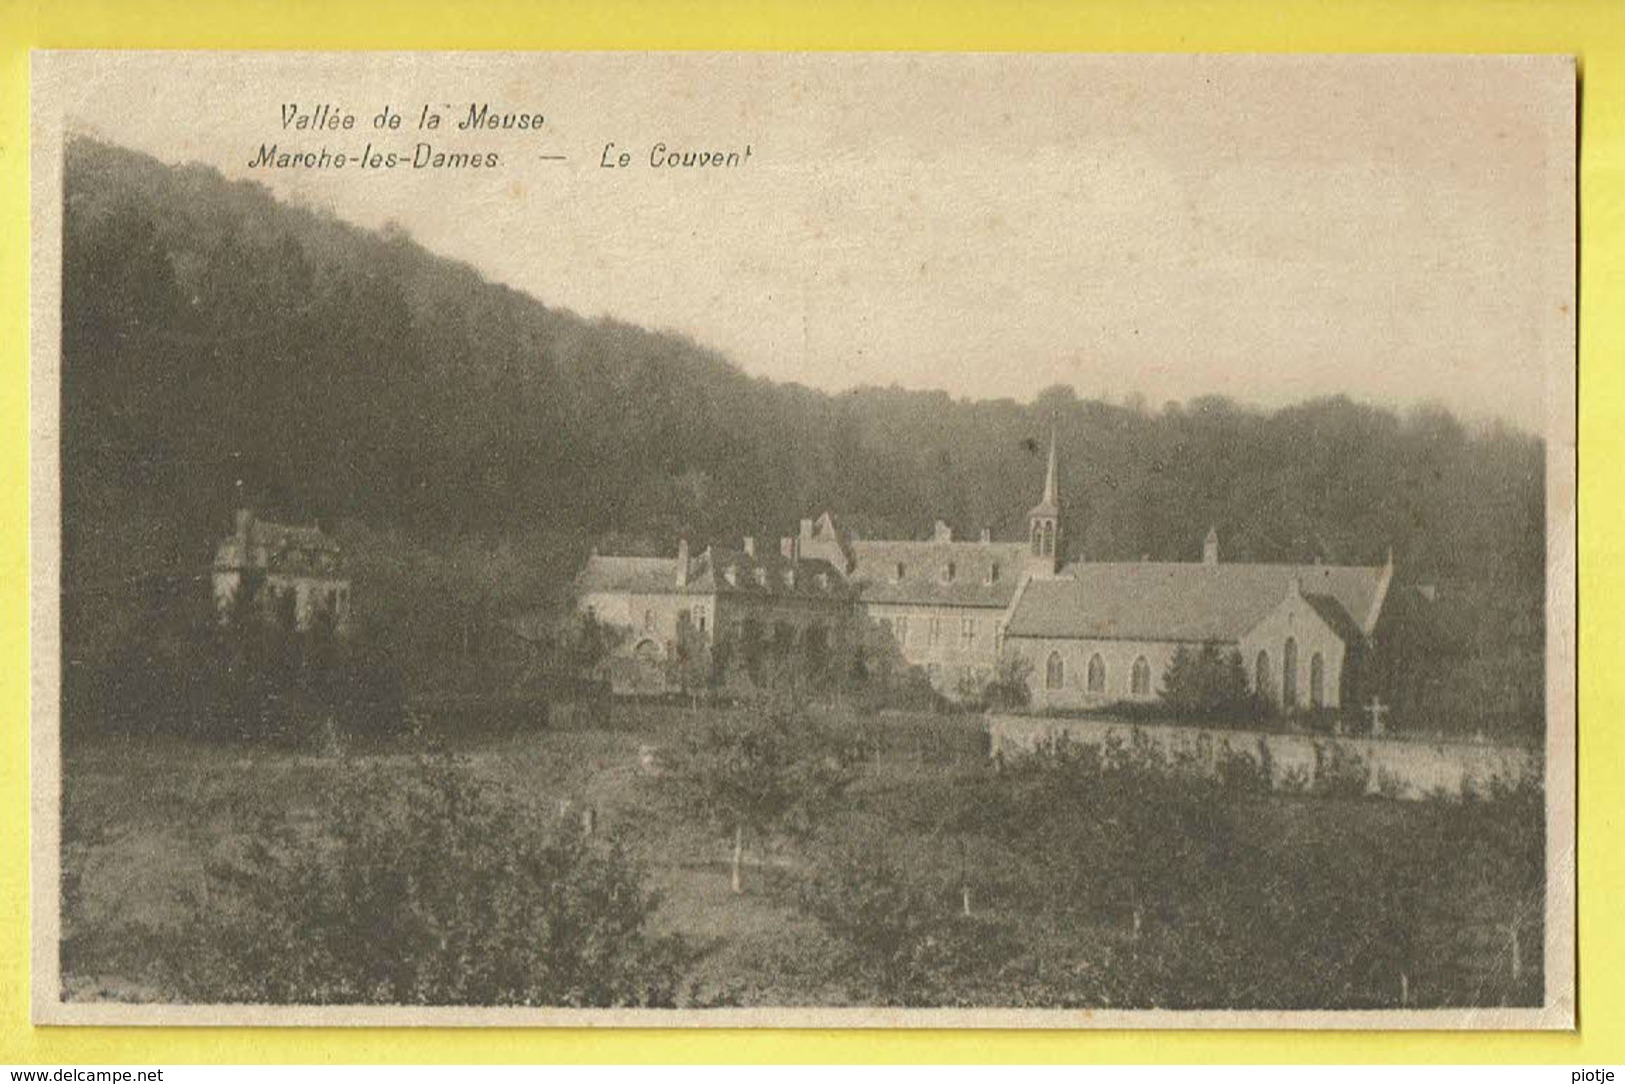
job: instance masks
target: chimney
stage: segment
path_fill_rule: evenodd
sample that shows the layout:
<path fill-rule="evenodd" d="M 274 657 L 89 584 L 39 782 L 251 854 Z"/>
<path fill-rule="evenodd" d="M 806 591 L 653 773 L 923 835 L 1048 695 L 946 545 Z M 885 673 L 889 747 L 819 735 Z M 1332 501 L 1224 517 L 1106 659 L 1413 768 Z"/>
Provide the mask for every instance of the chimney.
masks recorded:
<path fill-rule="evenodd" d="M 755 558 L 755 540 L 753 536 L 744 536 L 742 540 L 742 546 L 744 554 L 748 557 Z"/>
<path fill-rule="evenodd" d="M 935 521 L 933 533 L 933 540 L 939 542 L 948 542 L 952 541 L 953 537 L 951 526 L 939 519 Z"/>
<path fill-rule="evenodd" d="M 805 540 L 809 540 L 813 538 L 814 534 L 813 527 L 815 522 L 810 518 L 802 518 L 800 521 L 800 537 Z"/>
<path fill-rule="evenodd" d="M 1215 527 L 1211 527 L 1204 541 L 1203 563 L 1207 565 L 1215 565 L 1219 563 L 1219 539 Z"/>
<path fill-rule="evenodd" d="M 989 544 L 992 540 L 990 527 L 985 526 L 980 529 L 980 542 L 983 544 Z"/>
<path fill-rule="evenodd" d="M 676 585 L 680 588 L 687 586 L 689 577 L 689 545 L 686 537 L 680 537 L 678 544 L 676 567 Z"/>

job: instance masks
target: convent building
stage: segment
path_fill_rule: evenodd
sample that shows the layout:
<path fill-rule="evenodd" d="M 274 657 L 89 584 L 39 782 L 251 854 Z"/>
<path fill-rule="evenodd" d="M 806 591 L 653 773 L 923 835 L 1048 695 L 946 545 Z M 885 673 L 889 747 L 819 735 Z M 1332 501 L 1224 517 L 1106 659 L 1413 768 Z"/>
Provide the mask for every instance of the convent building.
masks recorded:
<path fill-rule="evenodd" d="M 1200 562 L 1064 560 L 1064 526 L 1055 438 L 1052 433 L 1041 499 L 1028 513 L 1025 542 L 994 541 L 985 529 L 974 539 L 960 539 L 940 520 L 927 540 L 873 540 L 842 532 L 828 511 L 767 550 L 748 537 L 736 548 L 708 548 L 696 554 L 681 540 L 674 558 L 591 556 L 576 583 L 578 606 L 625 632 L 614 680 L 618 691 L 653 690 L 670 681 L 666 664 L 684 644 L 749 663 L 768 647 L 797 647 L 816 660 L 850 645 L 853 637 L 878 638 L 906 667 L 918 667 L 945 697 L 971 696 L 1001 671 L 1023 675 L 1033 710 L 1083 709 L 1156 699 L 1160 681 L 1179 649 L 1209 645 L 1240 653 L 1253 691 L 1286 710 L 1339 708 L 1355 661 L 1371 641 L 1393 574 L 1392 558 L 1378 566 L 1221 562 L 1217 532 L 1209 530 Z"/>

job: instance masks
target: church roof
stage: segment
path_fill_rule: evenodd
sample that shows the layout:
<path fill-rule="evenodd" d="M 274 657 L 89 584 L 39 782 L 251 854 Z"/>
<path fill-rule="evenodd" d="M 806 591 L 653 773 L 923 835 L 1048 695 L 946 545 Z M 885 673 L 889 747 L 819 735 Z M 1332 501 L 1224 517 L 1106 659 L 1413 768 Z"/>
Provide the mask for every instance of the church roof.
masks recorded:
<path fill-rule="evenodd" d="M 1019 637 L 1103 639 L 1192 642 L 1237 642 L 1285 598 L 1295 577 L 1308 603 L 1348 642 L 1373 626 L 1386 589 L 1388 570 L 1383 567 L 1313 565 L 1122 562 L 1072 564 L 1056 579 L 1030 579 L 1010 619 L 1007 635 Z"/>
<path fill-rule="evenodd" d="M 1015 595 L 1026 547 L 1024 543 L 961 541 L 898 541 L 858 540 L 851 543 L 855 563 L 852 578 L 864 603 L 953 605 L 975 607 L 1007 607 Z M 945 577 L 949 563 L 953 564 L 952 580 Z M 901 579 L 896 575 L 899 565 L 904 570 Z M 996 564 L 997 579 L 992 576 Z"/>

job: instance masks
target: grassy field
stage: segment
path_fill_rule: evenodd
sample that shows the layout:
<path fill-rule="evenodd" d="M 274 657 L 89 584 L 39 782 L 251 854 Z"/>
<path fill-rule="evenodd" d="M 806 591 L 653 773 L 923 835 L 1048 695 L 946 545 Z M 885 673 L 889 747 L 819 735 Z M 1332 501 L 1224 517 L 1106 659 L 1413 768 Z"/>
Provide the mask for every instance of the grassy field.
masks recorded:
<path fill-rule="evenodd" d="M 873 996 L 828 963 L 841 949 L 796 903 L 794 884 L 810 853 L 826 842 L 866 836 L 883 839 L 892 858 L 922 890 L 957 910 L 968 885 L 976 921 L 1022 939 L 1017 961 L 964 980 L 954 996 L 970 1002 L 1019 1003 L 1032 989 L 1039 1004 L 1075 987 L 1077 1003 L 1165 1003 L 1149 963 L 1144 982 L 1123 979 L 1147 951 L 1117 914 L 1062 914 L 1034 897 L 1032 856 L 1010 847 L 1006 835 L 951 824 L 958 794 L 993 785 L 976 718 L 881 715 L 861 724 L 878 737 L 875 756 L 857 785 L 812 839 L 749 850 L 742 895 L 729 891 L 729 840 L 684 816 L 658 766 L 660 750 L 677 744 L 700 717 L 680 707 L 617 704 L 609 725 L 577 728 L 562 719 L 546 730 L 442 739 L 462 770 L 484 783 L 497 784 L 549 816 L 578 818 L 591 809 L 598 833 L 623 839 L 662 898 L 653 923 L 701 948 L 690 979 L 708 1004 L 844 1004 Z M 157 739 L 79 741 L 64 750 L 64 987 L 75 999 L 169 1000 L 183 925 L 213 907 L 207 865 L 243 846 L 261 817 L 314 818 L 322 795 L 360 763 L 407 771 L 417 753 L 415 744 L 315 753 Z M 1305 796 L 1237 795 L 1226 802 L 1242 846 L 1257 855 L 1347 854 L 1353 864 L 1405 849 L 1442 814 L 1425 804 Z M 1409 979 L 1412 1002 L 1488 1004 L 1528 998 L 1538 988 L 1538 957 L 1524 959 L 1518 982 L 1509 982 L 1493 923 L 1497 900 L 1464 901 L 1441 870 L 1433 898 L 1408 899 L 1433 964 Z M 1327 902 L 1315 884 L 1292 886 L 1315 866 L 1283 866 L 1281 896 L 1265 923 Z M 1220 997 L 1271 1001 L 1266 976 L 1315 963 L 1276 960 Z M 1383 1004 L 1387 993 L 1343 993 L 1341 1004 Z M 1156 966 L 1195 967 L 1186 945 Z M 1246 971 L 1246 953 L 1212 966 Z M 1377 978 L 1372 990 L 1387 991 L 1389 979 Z M 1370 905 L 1394 908 L 1374 895 Z"/>

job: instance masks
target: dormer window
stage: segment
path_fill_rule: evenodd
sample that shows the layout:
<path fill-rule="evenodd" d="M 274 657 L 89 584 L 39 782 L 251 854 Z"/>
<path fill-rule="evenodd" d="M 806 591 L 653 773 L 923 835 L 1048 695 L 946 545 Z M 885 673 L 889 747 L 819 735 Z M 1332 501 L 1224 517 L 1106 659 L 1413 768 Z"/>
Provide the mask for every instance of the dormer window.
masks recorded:
<path fill-rule="evenodd" d="M 989 567 L 986 583 L 991 584 L 999 583 L 1001 576 L 1001 568 L 999 563 L 995 561 Z"/>
<path fill-rule="evenodd" d="M 733 565 L 728 565 L 724 571 L 724 577 L 727 583 L 731 586 L 736 586 L 738 581 L 738 571 L 737 567 Z"/>
<path fill-rule="evenodd" d="M 902 581 L 905 575 L 905 566 L 903 562 L 897 562 L 895 566 L 894 574 L 893 578 L 895 583 Z"/>
<path fill-rule="evenodd" d="M 956 579 L 957 569 L 955 562 L 949 560 L 944 567 L 942 573 L 942 581 L 945 583 L 952 583 Z"/>

